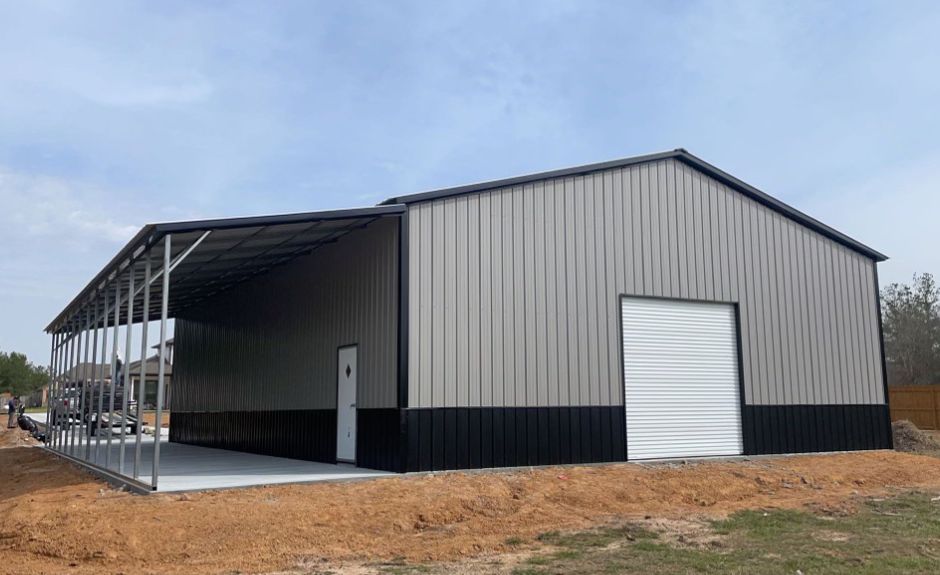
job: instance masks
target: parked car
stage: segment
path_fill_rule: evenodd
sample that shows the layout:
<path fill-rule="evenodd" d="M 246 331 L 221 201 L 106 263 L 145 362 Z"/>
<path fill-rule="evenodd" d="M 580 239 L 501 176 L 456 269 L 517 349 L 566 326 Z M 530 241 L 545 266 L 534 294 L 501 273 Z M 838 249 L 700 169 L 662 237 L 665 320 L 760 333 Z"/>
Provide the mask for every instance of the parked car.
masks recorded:
<path fill-rule="evenodd" d="M 89 426 L 92 435 L 96 435 L 99 428 L 114 427 L 127 427 L 129 433 L 134 434 L 138 426 L 137 402 L 128 397 L 127 414 L 123 413 L 123 386 L 118 385 L 113 388 L 114 402 L 114 413 L 111 412 L 111 397 L 112 389 L 109 382 L 93 382 L 86 386 L 80 383 L 63 388 L 53 400 L 50 421 L 51 427 L 67 428 L 76 424 Z M 98 408 L 100 402 L 101 408 L 100 414 Z"/>

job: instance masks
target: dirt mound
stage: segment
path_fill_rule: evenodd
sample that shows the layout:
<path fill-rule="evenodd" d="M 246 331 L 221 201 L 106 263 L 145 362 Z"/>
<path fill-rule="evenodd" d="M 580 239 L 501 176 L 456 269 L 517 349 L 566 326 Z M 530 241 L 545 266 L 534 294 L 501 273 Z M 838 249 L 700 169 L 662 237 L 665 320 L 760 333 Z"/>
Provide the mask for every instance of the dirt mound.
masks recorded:
<path fill-rule="evenodd" d="M 0 448 L 23 447 L 38 445 L 40 443 L 32 437 L 29 432 L 17 428 L 13 429 L 6 428 L 5 423 L 5 416 L 4 418 L 4 424 L 0 429 Z"/>
<path fill-rule="evenodd" d="M 922 431 L 911 422 L 907 420 L 901 420 L 892 423 L 895 449 L 902 452 L 924 454 L 940 454 L 940 442 L 927 432 Z"/>
<path fill-rule="evenodd" d="M 115 572 L 201 575 L 234 572 L 266 573 L 308 565 L 332 566 L 342 562 L 407 561 L 452 561 L 506 551 L 513 541 L 530 541 L 546 531 L 580 529 L 621 520 L 631 521 L 648 516 L 676 520 L 723 516 L 745 508 L 835 508 L 851 504 L 857 497 L 913 489 L 940 491 L 940 459 L 888 451 L 660 465 L 621 464 L 477 473 L 456 472 L 386 478 L 361 482 L 296 485 L 172 495 L 136 496 L 109 488 L 82 471 L 40 449 L 0 449 L 0 468 L 6 473 L 0 487 L 5 519 L 0 526 L 0 553 L 11 572 L 91 574 Z"/>

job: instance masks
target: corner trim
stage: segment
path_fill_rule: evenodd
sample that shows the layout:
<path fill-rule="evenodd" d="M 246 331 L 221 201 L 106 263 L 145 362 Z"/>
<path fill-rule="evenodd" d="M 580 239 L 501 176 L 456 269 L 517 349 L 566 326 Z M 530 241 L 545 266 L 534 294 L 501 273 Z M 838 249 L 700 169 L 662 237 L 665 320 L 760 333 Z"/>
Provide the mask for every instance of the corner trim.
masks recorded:
<path fill-rule="evenodd" d="M 629 461 L 629 452 L 628 433 L 626 411 L 626 397 L 625 352 L 623 306 L 625 298 L 631 297 L 621 293 L 617 298 L 617 309 L 619 332 L 619 357 L 620 363 L 619 367 L 620 377 L 620 403 L 623 421 L 623 434 L 622 438 L 624 445 L 624 459 Z"/>
<path fill-rule="evenodd" d="M 406 210 L 399 219 L 398 256 L 398 288 L 399 292 L 398 311 L 398 343 L 397 347 L 398 357 L 397 392 L 399 409 L 408 408 L 409 341 L 409 298 L 410 294 L 409 277 L 409 236 L 408 232 L 409 220 L 408 213 Z"/>
<path fill-rule="evenodd" d="M 889 415 L 888 418 L 890 424 L 890 405 L 885 348 L 881 299 L 877 262 L 872 262 L 876 305 L 878 317 L 878 330 L 880 349 L 880 355 L 882 370 L 882 380 L 884 399 L 884 406 Z M 891 449 L 894 449 L 893 434 L 889 424 L 888 437 L 888 444 Z"/>
<path fill-rule="evenodd" d="M 741 435 L 741 447 L 742 455 L 749 452 L 747 443 L 748 435 L 745 428 L 745 413 L 747 405 L 746 398 L 746 388 L 744 378 L 743 344 L 742 339 L 741 321 L 740 302 L 734 302 L 733 306 L 735 317 L 735 332 L 738 380 L 739 398 L 739 424 Z"/>

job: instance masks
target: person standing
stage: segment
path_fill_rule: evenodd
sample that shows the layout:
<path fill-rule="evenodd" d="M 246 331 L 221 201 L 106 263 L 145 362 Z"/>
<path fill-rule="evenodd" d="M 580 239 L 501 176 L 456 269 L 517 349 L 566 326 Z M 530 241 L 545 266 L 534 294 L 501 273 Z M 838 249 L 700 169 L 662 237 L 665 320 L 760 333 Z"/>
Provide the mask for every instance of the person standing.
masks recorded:
<path fill-rule="evenodd" d="M 15 398 L 11 397 L 7 404 L 8 410 L 8 423 L 7 428 L 16 428 L 16 416 L 17 418 L 16 409 L 16 403 Z"/>

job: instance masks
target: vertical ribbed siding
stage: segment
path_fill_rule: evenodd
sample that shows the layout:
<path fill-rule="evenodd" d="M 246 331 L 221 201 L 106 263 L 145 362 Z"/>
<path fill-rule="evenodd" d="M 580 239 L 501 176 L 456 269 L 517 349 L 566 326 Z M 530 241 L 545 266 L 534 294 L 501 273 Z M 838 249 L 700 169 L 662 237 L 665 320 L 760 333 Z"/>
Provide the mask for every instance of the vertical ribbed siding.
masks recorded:
<path fill-rule="evenodd" d="M 680 162 L 662 161 L 409 205 L 411 263 L 409 405 L 415 407 L 602 405 L 621 404 L 619 295 L 641 295 L 740 303 L 745 400 L 751 404 L 824 404 L 883 403 L 872 260 L 822 236 Z"/>
<path fill-rule="evenodd" d="M 189 309 L 175 321 L 174 411 L 259 411 L 333 409 L 336 401 L 336 356 L 339 345 L 359 344 L 359 378 L 358 405 L 362 408 L 397 407 L 397 374 L 398 220 L 392 217 L 375 222 L 270 273 L 240 285 L 197 308 Z"/>

